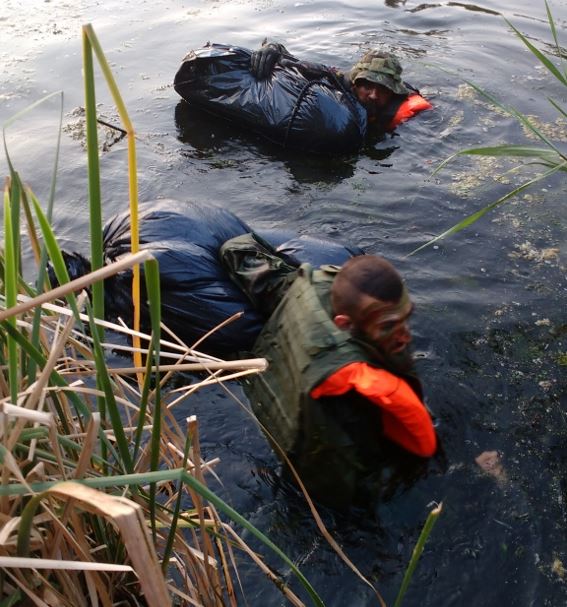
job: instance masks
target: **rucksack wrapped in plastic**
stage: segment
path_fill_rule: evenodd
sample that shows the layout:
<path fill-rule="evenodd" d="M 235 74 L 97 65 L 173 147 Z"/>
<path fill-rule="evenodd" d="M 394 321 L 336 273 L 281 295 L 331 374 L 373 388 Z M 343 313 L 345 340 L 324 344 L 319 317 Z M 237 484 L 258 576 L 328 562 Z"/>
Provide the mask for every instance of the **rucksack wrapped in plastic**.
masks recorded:
<path fill-rule="evenodd" d="M 250 349 L 263 326 L 264 320 L 247 297 L 233 282 L 221 263 L 218 254 L 221 245 L 229 239 L 252 232 L 252 228 L 228 210 L 209 204 L 163 199 L 139 205 L 139 249 L 150 251 L 159 264 L 161 290 L 162 322 L 190 347 L 211 330 L 238 312 L 244 312 L 241 317 L 216 331 L 205 340 L 198 348 L 206 353 L 226 355 Z M 307 262 L 317 265 L 327 263 L 340 265 L 351 256 L 364 253 L 357 247 L 346 247 L 334 242 L 306 236 L 298 236 L 293 231 L 264 230 L 257 233 L 295 264 Z M 105 280 L 105 306 L 107 318 L 121 317 L 128 325 L 132 324 L 132 272 L 128 270 Z M 103 234 L 105 262 L 111 263 L 130 253 L 130 212 L 126 211 L 115 216 L 105 225 Z M 65 254 L 71 279 L 87 272 L 89 263 L 85 258 L 72 254 Z M 149 330 L 149 312 L 146 304 L 145 283 L 142 279 L 142 329 Z"/>
<path fill-rule="evenodd" d="M 243 48 L 221 44 L 212 44 L 190 52 L 184 60 L 175 77 L 174 87 L 184 100 L 210 113 L 246 127 L 281 146 L 317 153 L 349 153 L 357 151 L 363 144 L 367 126 L 366 111 L 353 95 L 330 74 L 311 81 L 292 64 L 276 65 L 270 78 L 262 80 L 256 79 L 250 70 L 251 51 Z"/>

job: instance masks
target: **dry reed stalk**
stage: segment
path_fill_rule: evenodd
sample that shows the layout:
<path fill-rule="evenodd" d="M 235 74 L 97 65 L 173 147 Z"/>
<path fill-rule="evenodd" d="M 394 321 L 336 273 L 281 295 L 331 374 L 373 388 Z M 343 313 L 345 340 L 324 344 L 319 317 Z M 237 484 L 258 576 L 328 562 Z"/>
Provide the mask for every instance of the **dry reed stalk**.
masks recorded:
<path fill-rule="evenodd" d="M 204 524 L 204 507 L 200 496 L 196 496 L 197 500 L 195 504 L 199 517 L 199 522 L 203 543 L 205 570 L 207 577 L 216 596 L 220 597 L 223 593 L 220 591 L 221 585 L 217 569 L 209 566 L 209 558 L 214 552 L 213 544 Z M 198 481 L 204 484 L 205 482 L 203 472 L 201 466 L 202 461 L 201 456 L 198 427 L 197 416 L 192 416 L 187 419 L 190 446 L 190 453 L 192 453 L 194 464 L 194 474 Z"/>
<path fill-rule="evenodd" d="M 215 546 L 219 555 L 223 574 L 226 585 L 226 591 L 231 607 L 237 607 L 237 602 L 235 590 L 232 581 L 228 562 L 226 558 L 221 539 L 219 537 L 215 537 L 214 542 L 215 542 Z M 228 543 L 227 545 L 230 551 L 230 546 Z"/>
<path fill-rule="evenodd" d="M 223 525 L 225 530 L 233 539 L 240 548 L 250 556 L 250 557 L 269 579 L 273 582 L 289 601 L 293 605 L 296 607 L 305 607 L 304 604 L 295 593 L 284 584 L 279 576 L 274 573 L 263 561 L 242 539 L 229 525 Z"/>
<path fill-rule="evenodd" d="M 230 361 L 206 361 L 195 363 L 185 363 L 173 365 L 161 365 L 158 367 L 152 366 L 149 370 L 153 373 L 157 371 L 193 372 L 206 371 L 229 370 L 252 370 L 258 372 L 264 371 L 267 367 L 266 359 L 259 358 Z M 109 373 L 115 375 L 132 375 L 145 372 L 147 367 L 119 367 L 107 369 Z M 88 370 L 78 374 L 87 374 L 90 367 L 94 367 L 94 362 L 85 362 L 84 365 Z"/>
<path fill-rule="evenodd" d="M 108 563 L 69 561 L 58 559 L 47 559 L 19 557 L 6 557 L 0 556 L 0 568 L 35 569 L 49 569 L 47 570 L 59 569 L 71 571 L 103 571 L 130 572 L 134 571 L 130 565 L 123 565 Z"/>
<path fill-rule="evenodd" d="M 119 529 L 134 569 L 138 574 L 139 582 L 149 606 L 162 607 L 171 603 L 161 572 L 157 556 L 147 530 L 140 505 L 125 498 L 111 496 L 107 494 L 70 481 L 57 485 L 45 492 L 63 499 L 69 499 L 78 504 L 83 509 L 105 518 L 111 522 Z"/>
<path fill-rule="evenodd" d="M 32 604 L 56 603 L 72 607 L 97 604 L 108 607 L 131 592 L 127 569 L 131 563 L 149 605 L 167 605 L 174 593 L 186 605 L 236 606 L 237 597 L 232 575 L 238 576 L 232 542 L 217 511 L 190 484 L 167 481 L 157 485 L 156 504 L 151 509 L 144 486 L 117 488 L 127 499 L 71 482 L 57 484 L 32 500 L 41 500 L 41 512 L 32 518 L 27 536 L 18 517 L 31 499 L 23 495 L 3 495 L 0 516 L 0 557 L 22 558 L 19 546 L 23 537 L 30 558 L 46 567 L 26 570 L 9 568 L 4 587 L 17 591 Z M 16 403 L 10 402 L 8 385 L 0 394 L 0 439 L 5 447 L 0 463 L 3 486 L 17 481 L 30 489 L 29 482 L 102 477 L 122 472 L 117 448 L 120 438 L 107 416 L 106 422 L 96 412 L 97 398 L 107 398 L 104 389 L 93 386 L 97 371 L 89 338 L 75 329 L 75 317 L 60 305 L 42 304 L 57 316 L 42 316 L 39 344 L 46 361 L 32 383 L 21 386 Z M 131 472 L 143 474 L 150 469 L 150 432 L 154 427 L 154 389 L 150 390 L 146 409 L 141 410 L 142 388 L 127 378 L 141 368 L 107 369 L 122 423 L 121 434 L 129 442 L 137 435 L 143 437 Z M 176 391 L 167 391 L 163 376 L 159 380 L 166 399 L 188 398 L 204 386 L 262 371 L 266 360 L 223 361 L 172 342 L 166 342 L 177 364 L 160 366 L 158 371 L 203 370 L 211 375 L 181 389 L 182 395 Z M 187 437 L 165 402 L 161 409 L 161 429 L 159 437 L 159 469 L 171 469 L 186 463 L 185 470 L 201 483 L 209 470 L 220 482 L 212 467 L 219 459 L 202 460 L 196 419 L 187 420 L 192 444 L 187 461 L 184 454 Z M 20 314 L 17 325 L 23 336 L 31 334 L 31 309 L 26 301 L 23 307 L 12 308 Z M 172 592 L 164 574 L 177 570 L 183 587 Z M 163 572 L 158 556 L 171 540 L 170 564 Z M 120 527 L 120 537 L 108 533 L 108 527 L 100 522 L 102 516 Z M 122 562 L 130 560 L 120 571 L 105 571 L 106 562 Z M 193 514 L 174 514 L 177 502 L 187 511 L 187 501 L 194 510 Z M 81 414 L 74 400 L 79 397 L 86 407 Z M 148 538 L 150 526 L 154 532 L 155 549 Z M 106 441 L 107 456 L 102 456 L 101 445 Z M 52 561 L 61 562 L 60 567 L 47 568 Z M 67 383 L 52 381 L 55 373 Z M 74 567 L 64 567 L 70 560 L 79 563 Z M 176 527 L 174 537 L 168 538 L 171 527 Z M 108 324 L 113 330 L 120 325 Z M 250 547 L 243 552 L 252 555 Z"/>
<path fill-rule="evenodd" d="M 177 337 L 175 341 L 160 340 L 163 357 L 167 352 L 167 347 L 185 355 L 185 358 L 198 360 L 211 360 L 220 361 L 221 359 L 195 350 L 194 348 L 190 348 L 179 339 Z M 150 343 L 151 339 L 151 335 L 139 331 L 135 331 L 129 327 L 122 323 L 115 323 L 100 319 L 95 319 L 95 324 L 100 327 L 131 337 L 135 336 Z M 70 309 L 60 305 L 46 302 L 41 305 L 42 309 L 64 315 L 72 316 L 73 312 Z M 105 345 L 109 348 L 116 349 L 122 349 L 126 352 L 130 353 L 137 351 L 147 354 L 148 349 L 139 349 L 110 343 Z M 17 299 L 23 303 L 29 302 L 31 298 L 20 294 Z M 89 320 L 88 315 L 80 314 L 80 319 L 86 322 Z M 92 342 L 92 339 L 78 332 L 82 339 Z M 169 335 L 174 336 L 171 331 L 167 331 Z M 46 322 L 49 323 L 49 317 L 46 317 Z"/>
<path fill-rule="evenodd" d="M 230 317 L 226 319 L 205 334 L 197 341 L 193 344 L 191 349 L 198 349 L 199 345 L 206 341 L 206 339 L 220 329 L 224 327 L 237 320 L 243 316 L 243 311 L 236 313 Z"/>
<path fill-rule="evenodd" d="M 39 377 L 36 381 L 32 392 L 26 401 L 25 407 L 29 409 L 33 409 L 37 401 L 42 394 L 44 387 L 48 384 L 51 373 L 55 367 L 58 360 L 67 344 L 69 336 L 74 325 L 74 319 L 69 317 L 63 329 L 55 335 L 56 337 L 50 347 L 48 358 Z M 82 291 L 77 301 L 77 307 L 82 310 L 87 296 L 85 291 Z"/>
<path fill-rule="evenodd" d="M 209 472 L 214 475 L 216 479 L 220 482 L 220 479 L 216 475 L 212 467 L 220 462 L 220 458 L 216 457 L 209 461 L 201 460 L 200 467 L 203 472 Z M 167 447 L 172 453 L 182 458 L 183 454 L 180 449 L 170 442 L 168 442 Z M 190 472 L 197 467 L 195 465 L 190 458 L 187 458 L 187 465 L 186 469 Z"/>
<path fill-rule="evenodd" d="M 112 606 L 112 601 L 102 578 L 97 572 L 87 571 L 84 574 L 87 590 L 91 603 L 98 603 L 99 596 L 104 607 L 108 605 Z M 65 505 L 65 509 L 63 517 L 69 513 L 72 523 L 73 529 L 76 530 L 76 540 L 84 554 L 90 554 L 89 547 L 87 541 L 87 534 L 81 519 L 75 507 L 74 500 L 69 500 Z M 58 540 L 56 536 L 54 543 Z"/>
<path fill-rule="evenodd" d="M 37 296 L 33 298 L 29 298 L 25 301 L 11 308 L 0 310 L 0 321 L 22 314 L 51 301 L 62 298 L 73 293 L 82 291 L 88 287 L 94 282 L 100 281 L 122 271 L 152 258 L 151 254 L 146 251 L 141 251 L 137 253 L 129 255 L 118 261 L 78 278 Z"/>

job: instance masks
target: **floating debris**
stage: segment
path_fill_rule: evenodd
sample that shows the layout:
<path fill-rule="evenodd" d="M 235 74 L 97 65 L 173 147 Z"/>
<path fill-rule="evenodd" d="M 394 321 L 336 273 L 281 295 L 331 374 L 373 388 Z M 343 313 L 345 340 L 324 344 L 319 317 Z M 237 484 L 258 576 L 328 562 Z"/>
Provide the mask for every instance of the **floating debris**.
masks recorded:
<path fill-rule="evenodd" d="M 552 565 L 551 569 L 553 573 L 557 575 L 561 580 L 565 579 L 566 573 L 567 573 L 564 566 L 562 562 L 559 558 L 555 558 Z"/>
<path fill-rule="evenodd" d="M 556 141 L 567 142 L 567 120 L 563 117 L 559 117 L 553 122 L 544 122 L 536 116 L 532 115 L 527 115 L 526 117 L 535 128 L 548 138 Z M 542 141 L 537 135 L 524 125 L 522 123 L 522 128 L 525 135 L 528 139 L 539 141 Z"/>
<path fill-rule="evenodd" d="M 469 159 L 470 164 L 472 160 L 473 167 L 465 172 L 451 174 L 452 183 L 449 187 L 452 192 L 461 197 L 469 197 L 483 184 L 495 182 L 510 185 L 510 171 L 504 175 L 497 174 L 505 169 L 504 164 L 511 164 L 509 159 L 498 158 L 486 156 L 480 156 Z"/>
<path fill-rule="evenodd" d="M 508 254 L 509 257 L 515 259 L 522 259 L 539 263 L 555 261 L 559 260 L 560 249 L 557 247 L 550 247 L 539 249 L 534 246 L 529 240 L 523 243 L 515 246 L 517 250 Z"/>
<path fill-rule="evenodd" d="M 98 125 L 99 139 L 99 144 L 101 152 L 106 152 L 114 145 L 123 139 L 126 135 L 126 131 L 120 127 L 114 125 L 119 123 L 119 117 L 109 118 L 99 113 Z M 70 111 L 67 115 L 71 120 L 64 125 L 62 130 L 74 140 L 79 141 L 84 150 L 86 147 L 86 127 L 85 108 L 80 106 Z"/>
<path fill-rule="evenodd" d="M 501 481 L 506 480 L 506 475 L 502 464 L 501 457 L 498 451 L 485 451 L 475 458 L 475 461 L 484 473 L 492 476 Z"/>

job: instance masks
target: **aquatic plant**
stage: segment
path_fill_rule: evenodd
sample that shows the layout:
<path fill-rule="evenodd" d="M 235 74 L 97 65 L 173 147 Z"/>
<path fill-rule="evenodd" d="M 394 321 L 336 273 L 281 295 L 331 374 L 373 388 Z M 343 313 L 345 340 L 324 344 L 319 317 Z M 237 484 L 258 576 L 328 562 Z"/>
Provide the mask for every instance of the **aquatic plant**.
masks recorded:
<path fill-rule="evenodd" d="M 402 583 L 393 607 L 401 607 L 403 599 L 408 589 L 425 545 L 443 508 L 441 503 L 431 510 L 428 516 L 415 546 L 413 550 L 411 558 L 403 578 Z"/>
<path fill-rule="evenodd" d="M 534 176 L 483 208 L 471 214 L 453 226 L 413 251 L 411 255 L 444 238 L 469 227 L 485 215 L 528 188 L 556 173 L 567 171 L 567 152 L 556 145 L 536 123 L 534 119 L 524 114 L 512 106 L 504 103 L 472 82 L 466 80 L 468 85 L 504 113 L 513 117 L 521 124 L 525 131 L 540 141 L 544 146 L 510 144 L 488 147 L 479 147 L 462 150 L 454 154 L 440 164 L 433 173 L 436 174 L 457 157 L 466 155 L 477 156 L 517 158 L 531 159 L 529 164 L 544 168 Z M 567 70 L 564 64 L 564 52 L 559 44 L 555 23 L 547 1 L 545 3 L 548 21 L 559 63 L 558 67 L 548 56 L 536 47 L 511 23 L 505 19 L 507 24 L 545 69 L 567 89 Z M 548 98 L 549 102 L 562 118 L 567 118 L 567 111 L 554 99 Z"/>
<path fill-rule="evenodd" d="M 313 605 L 323 605 L 321 598 L 287 555 L 206 486 L 206 477 L 215 476 L 215 460 L 204 461 L 200 451 L 198 421 L 188 417 L 185 432 L 172 415 L 171 408 L 203 387 L 264 370 L 264 359 L 225 361 L 192 350 L 161 328 L 159 268 L 147 252 L 138 250 L 136 164 L 133 128 L 95 33 L 88 25 L 83 33 L 92 272 L 71 282 L 51 224 L 59 153 L 63 103 L 62 97 L 51 189 L 45 211 L 33 192 L 24 186 L 10 158 L 5 130 L 37 105 L 59 94 L 49 95 L 3 125 L 4 149 L 10 172 L 4 191 L 4 250 L 0 256 L 0 597 L 3 607 L 28 602 L 40 605 L 135 604 L 162 605 L 236 605 L 239 592 L 245 596 L 236 564 L 242 554 L 247 555 L 295 607 L 305 604 L 231 526 L 236 523 L 279 557 L 299 581 Z M 102 212 L 93 55 L 98 59 L 128 135 L 129 180 L 132 229 L 132 254 L 104 267 L 102 252 Z M 152 334 L 104 321 L 102 280 L 127 269 L 138 268 L 143 262 Z M 20 220 L 23 215 L 37 267 L 35 288 L 22 277 Z M 327 532 L 310 499 L 306 496 L 324 536 L 344 560 L 374 591 L 380 603 L 385 606 L 380 594 L 358 571 Z M 202 372 L 203 378 L 168 393 L 167 379 L 177 372 Z M 427 536 L 422 532 L 396 603 L 400 604 Z M 109 352 L 133 357 L 134 364 L 117 367 Z M 45 275 L 48 257 L 60 287 L 51 288 Z M 134 278 L 133 299 L 139 307 L 140 286 Z"/>
<path fill-rule="evenodd" d="M 214 462 L 201 459 L 197 419 L 189 418 L 185 432 L 172 415 L 171 406 L 203 387 L 263 370 L 266 361 L 255 359 L 228 362 L 195 352 L 174 338 L 163 339 L 160 323 L 159 268 L 146 252 L 138 252 L 71 282 L 51 225 L 59 147 L 58 138 L 50 196 L 45 213 L 32 191 L 25 187 L 13 165 L 6 144 L 6 130 L 21 114 L 4 125 L 4 148 L 10 172 L 4 191 L 4 250 L 0 257 L 0 595 L 3 606 L 24 603 L 70 605 L 140 604 L 141 595 L 147 605 L 189 604 L 236 605 L 238 583 L 237 552 L 247 554 L 293 605 L 304 605 L 285 583 L 218 513 L 240 526 L 282 559 L 300 582 L 314 605 L 322 605 L 322 600 L 291 560 L 261 532 L 206 487 L 206 475 L 214 475 Z M 104 278 L 143 262 L 152 328 L 151 335 L 100 320 L 102 311 L 93 293 Z M 87 131 L 92 238 L 102 251 L 100 232 L 101 203 L 95 121 Z M 39 275 L 34 289 L 22 277 L 20 216 L 24 216 Z M 202 372 L 206 377 L 177 390 L 173 400 L 165 393 L 169 376 L 178 371 Z M 108 351 L 121 351 L 146 363 L 120 367 L 109 363 Z M 45 261 L 49 258 L 60 286 L 52 290 L 46 283 Z M 87 105 L 94 103 L 94 83 L 85 68 Z M 87 47 L 96 37 L 89 26 Z M 51 302 L 65 297 L 67 306 Z M 136 338 L 134 348 L 123 343 Z M 93 304 L 84 289 L 92 292 Z"/>

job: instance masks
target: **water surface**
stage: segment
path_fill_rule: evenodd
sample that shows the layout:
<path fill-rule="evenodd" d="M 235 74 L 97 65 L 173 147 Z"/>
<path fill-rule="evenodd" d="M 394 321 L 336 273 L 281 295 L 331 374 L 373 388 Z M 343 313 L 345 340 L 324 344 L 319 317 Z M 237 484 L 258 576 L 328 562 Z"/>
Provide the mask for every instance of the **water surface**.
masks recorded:
<path fill-rule="evenodd" d="M 564 180 L 553 178 L 485 218 L 469 230 L 407 258 L 418 245 L 504 193 L 519 177 L 513 174 L 494 180 L 511 167 L 506 163 L 460 159 L 432 178 L 432 169 L 464 146 L 527 141 L 517 123 L 493 110 L 464 84 L 469 79 L 543 122 L 556 142 L 567 141 L 567 128 L 544 98 L 550 96 L 565 103 L 565 94 L 506 27 L 505 16 L 539 46 L 550 49 L 544 4 L 519 0 L 511 8 L 490 0 L 475 3 L 396 1 L 377 2 L 184 0 L 83 2 L 5 0 L 0 8 L 0 122 L 48 93 L 64 90 L 64 123 L 54 226 L 65 247 L 88 253 L 85 155 L 82 143 L 81 23 L 92 22 L 112 65 L 138 134 L 140 200 L 168 197 L 206 201 L 229 208 L 256 227 L 289 227 L 303 233 L 349 240 L 390 258 L 402 270 L 417 304 L 414 327 L 419 366 L 444 449 L 447 463 L 433 462 L 425 476 L 366 513 L 356 512 L 345 518 L 325 512 L 325 520 L 348 554 L 390 602 L 395 596 L 412 549 L 431 503 L 443 500 L 445 510 L 431 538 L 404 604 L 408 606 L 556 606 L 565 604 L 567 427 L 565 367 L 558 362 L 567 349 Z M 364 50 L 378 45 L 400 54 L 407 78 L 436 108 L 400 127 L 395 134 L 351 157 L 325 160 L 283 151 L 233 128 L 183 111 L 170 83 L 185 52 L 210 40 L 257 47 L 265 36 L 284 42 L 295 55 L 347 69 Z M 371 592 L 345 567 L 319 535 L 302 501 L 278 480 L 278 463 L 250 417 L 219 388 L 187 402 L 177 410 L 180 421 L 195 412 L 200 419 L 205 455 L 223 459 L 218 471 L 225 485 L 212 487 L 272 538 L 298 563 L 329 606 L 346 607 L 377 604 Z M 8 141 L 17 169 L 44 201 L 49 188 L 59 105 L 54 99 L 8 129 Z M 111 145 L 101 156 L 106 217 L 127 207 L 125 143 L 112 143 L 112 133 L 101 131 Z M 281 605 L 284 599 L 245 561 L 242 570 L 249 605 Z M 474 460 L 484 450 L 501 451 L 508 480 L 502 483 L 482 474 Z M 110 122 L 119 122 L 101 79 L 97 97 L 101 115 Z M 560 38 L 566 41 L 567 2 L 552 3 Z M 267 557 L 287 577 L 278 560 Z"/>

